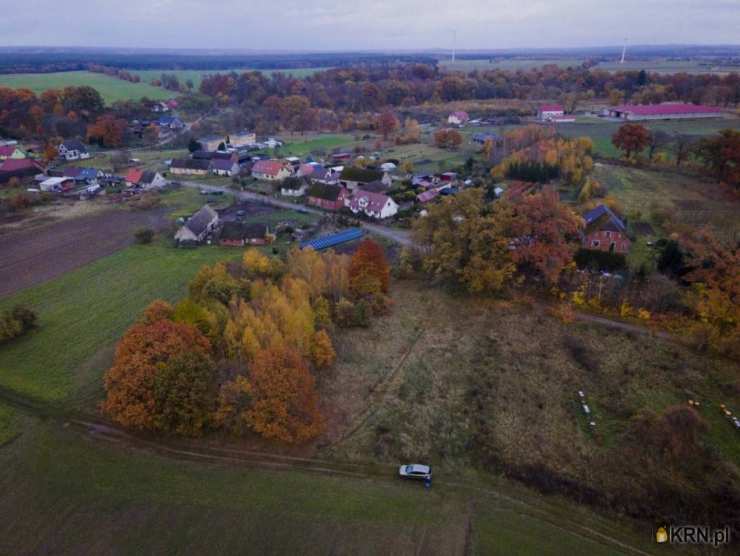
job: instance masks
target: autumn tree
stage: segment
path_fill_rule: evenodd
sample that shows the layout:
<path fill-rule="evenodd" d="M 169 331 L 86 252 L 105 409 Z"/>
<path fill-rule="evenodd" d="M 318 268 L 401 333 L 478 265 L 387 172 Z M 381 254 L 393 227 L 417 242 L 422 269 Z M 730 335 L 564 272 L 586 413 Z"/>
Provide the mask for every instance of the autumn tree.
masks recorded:
<path fill-rule="evenodd" d="M 370 239 L 365 239 L 360 244 L 352 257 L 349 268 L 349 289 L 355 297 L 363 297 L 381 294 L 387 294 L 389 289 L 390 271 L 383 248 L 377 243 Z"/>
<path fill-rule="evenodd" d="M 205 416 L 214 402 L 210 395 L 215 376 L 210 356 L 210 343 L 195 327 L 165 319 L 153 320 L 158 315 L 167 314 L 160 302 L 154 307 L 150 306 L 145 313 L 145 319 L 133 325 L 125 334 L 117 346 L 113 365 L 107 372 L 105 378 L 106 398 L 101 408 L 115 421 L 127 427 L 193 435 L 200 433 L 206 422 Z M 174 389 L 171 395 L 167 393 L 167 389 Z"/>
<path fill-rule="evenodd" d="M 377 122 L 378 130 L 382 133 L 384 140 L 385 140 L 399 128 L 399 121 L 395 114 L 390 110 L 384 110 L 379 116 Z"/>
<path fill-rule="evenodd" d="M 249 369 L 249 381 L 252 387 L 252 396 L 253 402 L 248 412 L 251 429 L 266 438 L 279 440 L 290 443 L 302 442 L 315 437 L 323 430 L 323 419 L 319 410 L 318 394 L 315 389 L 315 381 L 301 355 L 292 348 L 270 348 L 258 351 Z"/>
<path fill-rule="evenodd" d="M 624 123 L 612 137 L 612 142 L 614 146 L 623 152 L 626 158 L 632 158 L 632 156 L 641 152 L 650 144 L 650 132 L 647 128 L 640 124 L 630 123 Z"/>
<path fill-rule="evenodd" d="M 556 283 L 564 267 L 571 262 L 578 247 L 578 234 L 583 225 L 582 219 L 566 206 L 558 201 L 557 195 L 551 192 L 542 192 L 532 195 L 524 195 L 514 206 L 514 216 L 511 227 L 512 245 L 512 258 L 522 272 L 541 276 L 549 284 Z"/>
<path fill-rule="evenodd" d="M 502 201 L 489 206 L 485 201 L 483 191 L 479 189 L 468 189 L 431 207 L 426 217 L 417 219 L 414 225 L 414 238 L 424 248 L 423 269 L 434 277 L 458 283 L 473 293 L 496 293 L 501 291 L 516 271 L 509 246 L 511 240 L 509 232 L 513 216 L 512 208 Z"/>
<path fill-rule="evenodd" d="M 695 150 L 698 158 L 702 161 L 706 169 L 719 180 L 736 188 L 740 188 L 740 131 L 729 129 L 725 129 L 715 136 L 706 138 L 699 142 Z"/>
<path fill-rule="evenodd" d="M 317 369 L 323 369 L 332 366 L 336 359 L 336 353 L 330 338 L 325 330 L 319 330 L 314 335 L 311 350 L 312 361 Z"/>
<path fill-rule="evenodd" d="M 103 115 L 97 119 L 95 123 L 87 128 L 87 138 L 89 142 L 97 142 L 106 147 L 120 147 L 123 143 L 124 134 L 128 124 L 125 120 L 116 118 L 111 115 Z"/>

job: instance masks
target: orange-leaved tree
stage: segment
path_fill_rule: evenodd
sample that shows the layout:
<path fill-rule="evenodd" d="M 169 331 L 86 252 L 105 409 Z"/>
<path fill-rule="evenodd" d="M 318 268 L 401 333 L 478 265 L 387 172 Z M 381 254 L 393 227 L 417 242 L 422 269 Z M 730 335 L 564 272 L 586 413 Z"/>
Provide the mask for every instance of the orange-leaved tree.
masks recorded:
<path fill-rule="evenodd" d="M 203 381 L 211 367 L 209 342 L 195 327 L 162 318 L 155 320 L 157 316 L 166 314 L 166 307 L 160 303 L 155 303 L 148 308 L 142 320 L 130 327 L 117 346 L 113 365 L 107 372 L 105 378 L 106 397 L 101 407 L 114 421 L 131 428 L 174 431 L 184 434 L 197 434 L 204 424 L 195 415 L 208 406 L 207 388 L 203 388 Z M 163 396 L 161 389 L 163 384 L 177 384 L 177 400 Z M 182 372 L 199 376 L 198 380 L 191 383 L 179 376 Z M 183 420 L 172 417 L 178 411 L 182 412 Z M 160 374 L 167 375 L 164 380 Z"/>
<path fill-rule="evenodd" d="M 390 270 L 382 247 L 371 239 L 365 239 L 360 244 L 351 259 L 349 270 L 349 282 L 350 292 L 357 297 L 363 297 L 389 293 Z"/>
<path fill-rule="evenodd" d="M 315 380 L 300 353 L 289 347 L 272 347 L 258 352 L 250 366 L 249 376 L 252 389 L 252 398 L 253 402 L 248 414 L 251 427 L 262 436 L 291 443 L 301 442 L 316 437 L 323 429 L 323 419 L 319 410 L 319 401 L 315 386 Z"/>
<path fill-rule="evenodd" d="M 555 283 L 566 265 L 571 262 L 578 245 L 578 234 L 583 225 L 582 219 L 559 201 L 554 193 L 542 192 L 532 195 L 526 195 L 514 205 L 515 216 L 511 224 L 512 248 L 512 258 L 522 271 L 541 275 L 549 283 Z"/>

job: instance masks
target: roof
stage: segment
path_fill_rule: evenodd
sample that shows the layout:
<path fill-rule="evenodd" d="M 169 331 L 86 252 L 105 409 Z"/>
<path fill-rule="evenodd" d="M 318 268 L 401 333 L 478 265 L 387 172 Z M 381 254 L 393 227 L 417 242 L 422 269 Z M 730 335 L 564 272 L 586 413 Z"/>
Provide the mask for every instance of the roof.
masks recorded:
<path fill-rule="evenodd" d="M 142 179 L 144 172 L 143 170 L 134 168 L 129 170 L 125 177 L 126 181 L 131 182 L 129 183 L 139 184 Z"/>
<path fill-rule="evenodd" d="M 253 165 L 252 170 L 252 174 L 257 173 L 275 176 L 283 169 L 285 165 L 282 161 L 276 160 L 259 160 Z"/>
<path fill-rule="evenodd" d="M 345 166 L 341 173 L 340 178 L 342 180 L 352 181 L 366 183 L 382 179 L 383 173 L 379 171 L 354 167 L 352 166 Z"/>
<path fill-rule="evenodd" d="M 626 227 L 622 220 L 618 218 L 610 208 L 605 205 L 601 204 L 583 215 L 586 225 L 586 230 L 591 231 L 595 229 L 613 231 L 626 233 Z"/>
<path fill-rule="evenodd" d="M 196 235 L 199 235 L 205 231 L 207 227 L 214 219 L 219 219 L 216 211 L 206 204 L 189 218 L 185 225 L 189 229 Z"/>
<path fill-rule="evenodd" d="M 464 111 L 454 111 L 450 113 L 451 118 L 452 117 L 456 117 L 458 119 L 468 119 L 469 117 L 468 113 Z"/>
<path fill-rule="evenodd" d="M 142 174 L 140 183 L 143 184 L 151 184 L 157 176 L 157 172 L 151 171 L 146 171 Z"/>
<path fill-rule="evenodd" d="M 303 178 L 295 177 L 289 177 L 284 179 L 281 185 L 281 189 L 292 190 L 299 190 L 306 186 L 306 182 Z"/>
<path fill-rule="evenodd" d="M 179 168 L 195 170 L 209 170 L 210 161 L 201 159 L 176 159 L 172 161 L 170 168 Z"/>
<path fill-rule="evenodd" d="M 41 171 L 41 167 L 35 160 L 24 158 L 26 159 L 7 159 L 0 163 L 0 172 L 17 172 L 27 170 Z"/>
<path fill-rule="evenodd" d="M 385 194 L 361 190 L 357 190 L 350 201 L 350 207 L 354 210 L 360 210 L 360 201 L 364 199 L 367 203 L 363 210 L 380 213 L 382 209 L 391 198 Z"/>
<path fill-rule="evenodd" d="M 472 137 L 473 141 L 481 143 L 485 143 L 485 141 L 489 139 L 495 142 L 501 140 L 500 136 L 494 133 L 475 133 Z"/>
<path fill-rule="evenodd" d="M 263 223 L 256 223 L 246 224 L 239 222 L 232 221 L 224 223 L 224 224 L 221 230 L 220 239 L 232 240 L 251 239 L 261 239 L 265 237 L 267 233 L 267 226 Z"/>
<path fill-rule="evenodd" d="M 364 234 L 364 230 L 360 228 L 348 228 L 338 233 L 324 236 L 312 240 L 301 242 L 300 247 L 301 249 L 309 247 L 317 251 L 329 248 L 343 243 L 361 238 Z"/>
<path fill-rule="evenodd" d="M 63 142 L 62 144 L 66 149 L 71 150 L 83 151 L 87 151 L 87 149 L 81 141 L 77 139 L 70 139 Z"/>
<path fill-rule="evenodd" d="M 0 156 L 5 156 L 3 157 L 12 156 L 16 150 L 21 150 L 15 145 L 2 145 L 4 146 L 0 146 Z"/>
<path fill-rule="evenodd" d="M 417 200 L 422 203 L 425 203 L 431 201 L 439 195 L 439 189 L 431 189 L 417 195 Z"/>
<path fill-rule="evenodd" d="M 311 197 L 332 201 L 337 201 L 343 189 L 340 185 L 329 184 L 313 183 L 308 191 L 308 196 Z"/>
<path fill-rule="evenodd" d="M 713 106 L 700 105 L 680 103 L 664 103 L 653 105 L 623 105 L 611 108 L 609 109 L 612 111 L 629 113 L 641 116 L 674 115 L 700 114 L 709 113 L 716 114 L 721 113 L 721 108 Z"/>
<path fill-rule="evenodd" d="M 546 111 L 551 111 L 549 112 L 558 111 L 564 111 L 564 109 L 562 105 L 556 104 L 545 104 L 540 106 L 539 110 L 543 112 Z"/>
<path fill-rule="evenodd" d="M 367 183 L 363 185 L 363 190 L 369 192 L 380 193 L 385 192 L 388 188 L 383 182 L 379 180 L 375 180 L 375 181 Z"/>
<path fill-rule="evenodd" d="M 233 169 L 233 165 L 237 164 L 230 159 L 213 159 L 210 165 L 211 169 L 229 171 Z"/>

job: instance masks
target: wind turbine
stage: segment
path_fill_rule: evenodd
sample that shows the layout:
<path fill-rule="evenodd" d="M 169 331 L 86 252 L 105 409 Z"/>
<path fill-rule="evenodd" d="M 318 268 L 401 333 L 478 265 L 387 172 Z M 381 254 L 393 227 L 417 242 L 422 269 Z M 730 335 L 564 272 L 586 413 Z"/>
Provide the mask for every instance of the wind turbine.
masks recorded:
<path fill-rule="evenodd" d="M 453 30 L 453 42 L 451 58 L 451 63 L 453 64 L 455 63 L 456 53 L 456 30 Z"/>
<path fill-rule="evenodd" d="M 624 41 L 622 53 L 621 57 L 620 64 L 624 64 L 625 62 L 626 51 L 627 45 L 627 40 L 625 37 Z"/>

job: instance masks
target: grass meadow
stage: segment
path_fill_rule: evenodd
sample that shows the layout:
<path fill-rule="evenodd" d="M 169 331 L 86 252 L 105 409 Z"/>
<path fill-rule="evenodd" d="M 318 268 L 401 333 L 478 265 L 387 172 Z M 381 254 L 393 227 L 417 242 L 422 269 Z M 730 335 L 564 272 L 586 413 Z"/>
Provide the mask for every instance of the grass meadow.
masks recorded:
<path fill-rule="evenodd" d="M 146 83 L 133 83 L 102 74 L 84 71 L 65 72 L 30 74 L 12 74 L 0 75 L 0 86 L 15 88 L 27 88 L 38 94 L 50 89 L 61 88 L 69 86 L 91 86 L 98 90 L 108 105 L 116 101 L 135 100 L 145 97 L 156 100 L 163 100 L 173 97 L 173 93 Z"/>
<path fill-rule="evenodd" d="M 139 75 L 144 82 L 149 83 L 159 79 L 163 73 L 176 75 L 181 84 L 185 84 L 188 80 L 192 81 L 195 89 L 199 87 L 204 76 L 219 73 L 229 73 L 231 72 L 242 73 L 250 71 L 258 71 L 268 75 L 279 73 L 292 76 L 296 78 L 303 78 L 314 74 L 320 71 L 324 71 L 331 68 L 321 67 L 313 68 L 276 69 L 266 70 L 256 70 L 249 68 L 236 68 L 220 70 L 185 70 L 181 69 L 169 70 L 128 70 L 134 74 Z"/>
<path fill-rule="evenodd" d="M 157 297 L 173 301 L 184 295 L 189 281 L 201 266 L 240 255 L 240 251 L 214 247 L 194 249 L 176 249 L 161 242 L 150 245 L 130 247 L 43 284 L 28 289 L 0 301 L 0 310 L 22 303 L 39 314 L 39 329 L 3 347 L 0 351 L 0 385 L 23 394 L 50 401 L 62 401 L 73 395 L 78 388 L 99 382 L 112 351 L 112 347 L 129 325 L 137 318 L 144 307 Z"/>

